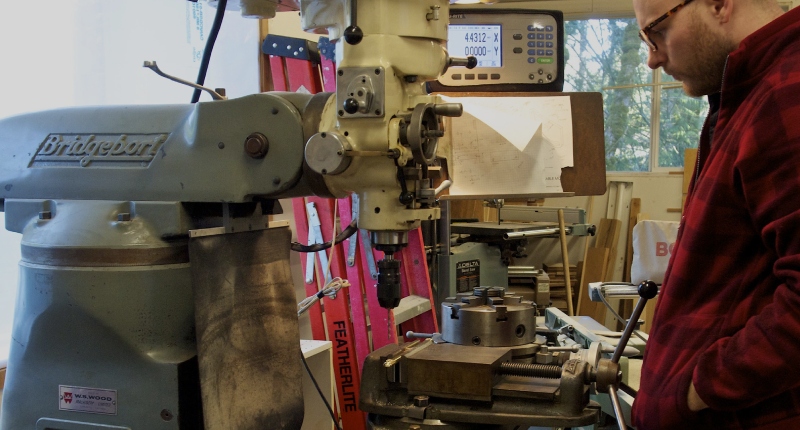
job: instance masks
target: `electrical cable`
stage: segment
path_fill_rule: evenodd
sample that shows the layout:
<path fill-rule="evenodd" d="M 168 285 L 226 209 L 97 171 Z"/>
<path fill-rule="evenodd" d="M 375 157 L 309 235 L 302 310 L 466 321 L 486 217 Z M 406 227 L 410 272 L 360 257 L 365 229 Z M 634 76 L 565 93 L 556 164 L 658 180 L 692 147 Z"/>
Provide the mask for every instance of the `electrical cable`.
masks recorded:
<path fill-rule="evenodd" d="M 304 245 L 297 242 L 291 242 L 291 251 L 302 252 L 304 253 L 315 252 L 329 248 L 333 245 L 330 241 L 322 244 Z M 345 240 L 358 231 L 357 219 L 354 219 L 335 239 L 335 244 L 338 244 Z"/>
<path fill-rule="evenodd" d="M 301 349 L 301 360 L 303 364 L 308 375 L 324 403 L 331 417 L 334 424 L 338 430 L 343 430 L 340 426 L 338 421 L 335 416 L 333 410 L 322 391 L 312 373 L 305 359 L 305 358 L 303 353 Z"/>
<path fill-rule="evenodd" d="M 321 299 L 326 296 L 333 299 L 341 288 L 345 288 L 350 287 L 351 284 L 347 281 L 337 276 L 327 283 L 323 289 L 315 294 L 307 297 L 298 304 L 298 310 L 297 315 L 299 316 L 306 312 L 312 305 Z"/>
<path fill-rule="evenodd" d="M 215 16 L 203 53 L 196 84 L 202 86 L 204 83 L 212 51 L 220 29 L 226 7 L 227 0 L 219 0 L 217 4 L 217 10 Z M 201 89 L 195 89 L 191 101 L 193 104 L 198 102 L 201 94 Z"/>

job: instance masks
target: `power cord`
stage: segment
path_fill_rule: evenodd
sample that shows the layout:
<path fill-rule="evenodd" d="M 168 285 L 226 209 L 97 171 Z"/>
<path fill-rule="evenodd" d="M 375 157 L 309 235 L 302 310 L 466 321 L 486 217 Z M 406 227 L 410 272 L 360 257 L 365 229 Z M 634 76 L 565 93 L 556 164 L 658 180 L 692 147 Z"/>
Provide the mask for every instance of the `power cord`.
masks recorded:
<path fill-rule="evenodd" d="M 333 299 L 341 288 L 346 288 L 351 285 L 348 281 L 338 277 L 332 279 L 326 285 L 324 289 L 313 295 L 307 297 L 298 304 L 298 310 L 297 315 L 299 316 L 306 312 L 312 305 L 321 299 L 326 296 Z"/>
<path fill-rule="evenodd" d="M 316 389 L 324 403 L 331 417 L 334 424 L 338 430 L 342 430 L 337 420 L 331 407 L 324 394 L 319 386 L 310 369 L 301 350 L 301 360 L 309 377 L 313 383 Z"/>
<path fill-rule="evenodd" d="M 211 54 L 220 29 L 226 7 L 227 0 L 218 0 L 217 9 L 210 33 L 205 45 L 201 62 L 196 83 L 201 86 L 203 86 L 210 61 Z M 201 94 L 201 89 L 195 89 L 191 101 L 193 104 L 198 102 Z"/>

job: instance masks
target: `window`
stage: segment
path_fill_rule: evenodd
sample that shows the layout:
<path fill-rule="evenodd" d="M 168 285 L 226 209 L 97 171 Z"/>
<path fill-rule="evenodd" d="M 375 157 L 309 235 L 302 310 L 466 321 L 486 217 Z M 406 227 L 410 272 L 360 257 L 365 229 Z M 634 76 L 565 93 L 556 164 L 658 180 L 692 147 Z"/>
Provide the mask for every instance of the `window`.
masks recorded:
<path fill-rule="evenodd" d="M 202 50 L 216 10 L 206 2 L 166 2 L 159 0 L 148 0 L 141 2 L 111 2 L 99 0 L 47 2 L 47 8 L 36 2 L 5 2 L 3 12 L 8 17 L 0 28 L 0 57 L 16 66 L 0 68 L 0 81 L 7 82 L 0 105 L 0 119 L 26 112 L 80 105 L 188 103 L 194 90 L 157 76 L 142 67 L 143 60 L 157 60 L 164 71 L 191 80 L 196 75 L 199 62 L 196 54 Z M 237 97 L 258 92 L 258 57 L 254 48 L 258 46 L 258 21 L 244 18 L 236 11 L 228 11 L 219 36 L 206 80 L 209 86 L 226 87 L 229 96 Z M 11 338 L 13 309 L 16 302 L 21 235 L 4 230 L 5 213 L 0 212 L 0 363 L 8 357 Z M 57 29 L 57 49 L 53 49 L 53 35 L 42 28 Z M 143 31 L 131 23 L 148 22 L 148 31 Z M 200 101 L 209 100 L 204 93 Z"/>
<path fill-rule="evenodd" d="M 708 110 L 706 98 L 692 98 L 683 94 L 681 84 L 659 70 L 652 71 L 646 66 L 647 50 L 638 37 L 639 28 L 634 18 L 619 19 L 594 19 L 566 21 L 565 26 L 566 52 L 565 91 L 591 91 L 602 92 L 604 101 L 606 166 L 608 171 L 627 171 L 642 172 L 683 167 L 684 149 L 697 147 L 700 130 Z"/>

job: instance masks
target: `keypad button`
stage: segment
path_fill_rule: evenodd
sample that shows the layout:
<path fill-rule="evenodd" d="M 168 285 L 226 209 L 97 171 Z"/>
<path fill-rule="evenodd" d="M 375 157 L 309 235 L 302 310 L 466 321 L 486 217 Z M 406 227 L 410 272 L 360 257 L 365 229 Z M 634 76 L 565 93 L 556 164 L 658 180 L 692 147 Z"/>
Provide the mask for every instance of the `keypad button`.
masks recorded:
<path fill-rule="evenodd" d="M 460 74 L 453 74 L 452 77 L 453 80 L 460 80 L 462 79 L 462 75 Z"/>
<path fill-rule="evenodd" d="M 513 37 L 514 40 L 521 40 L 523 39 L 523 35 L 518 33 L 516 34 L 514 34 Z"/>
<path fill-rule="evenodd" d="M 555 55 L 554 54 L 554 51 L 550 50 L 546 50 L 544 55 L 551 56 Z"/>
<path fill-rule="evenodd" d="M 552 40 L 554 39 L 554 35 L 552 34 L 546 34 L 546 39 L 548 40 Z"/>
<path fill-rule="evenodd" d="M 522 48 L 518 47 L 514 47 L 516 48 L 513 48 L 513 52 L 517 54 L 521 53 L 523 52 Z"/>
<path fill-rule="evenodd" d="M 478 74 L 477 76 L 479 80 L 484 80 L 488 79 L 488 74 Z"/>
<path fill-rule="evenodd" d="M 538 42 L 536 42 L 531 41 L 527 43 L 527 46 L 530 47 L 536 47 L 536 43 Z"/>
<path fill-rule="evenodd" d="M 546 55 L 545 54 L 545 50 L 541 49 L 539 49 L 536 54 L 540 56 Z"/>
<path fill-rule="evenodd" d="M 552 48 L 554 47 L 554 43 L 552 42 L 546 42 L 546 47 L 548 48 Z"/>
<path fill-rule="evenodd" d="M 492 80 L 499 80 L 501 77 L 501 75 L 496 73 L 492 74 L 490 75 L 492 76 L 490 76 Z"/>
<path fill-rule="evenodd" d="M 474 80 L 475 78 L 475 74 L 465 74 L 465 79 L 468 80 Z"/>
<path fill-rule="evenodd" d="M 528 25 L 527 30 L 530 31 L 535 31 L 536 29 L 537 28 L 533 25 Z"/>
<path fill-rule="evenodd" d="M 532 33 L 528 33 L 527 38 L 530 39 L 534 39 L 536 38 L 536 34 Z"/>
<path fill-rule="evenodd" d="M 545 31 L 550 32 L 552 32 L 554 29 L 554 27 L 552 26 L 545 26 Z"/>
<path fill-rule="evenodd" d="M 545 46 L 545 42 L 536 42 L 537 47 L 540 48 L 544 48 Z"/>
<path fill-rule="evenodd" d="M 539 33 L 535 35 L 536 37 L 536 39 L 545 39 L 545 34 L 543 34 Z M 549 36 L 549 39 L 552 39 L 552 35 L 548 34 L 547 36 Z"/>
<path fill-rule="evenodd" d="M 534 57 L 529 57 L 528 59 L 528 63 L 536 63 L 536 58 Z"/>
<path fill-rule="evenodd" d="M 528 55 L 532 56 L 536 55 L 536 50 L 534 49 L 529 49 L 527 52 Z"/>

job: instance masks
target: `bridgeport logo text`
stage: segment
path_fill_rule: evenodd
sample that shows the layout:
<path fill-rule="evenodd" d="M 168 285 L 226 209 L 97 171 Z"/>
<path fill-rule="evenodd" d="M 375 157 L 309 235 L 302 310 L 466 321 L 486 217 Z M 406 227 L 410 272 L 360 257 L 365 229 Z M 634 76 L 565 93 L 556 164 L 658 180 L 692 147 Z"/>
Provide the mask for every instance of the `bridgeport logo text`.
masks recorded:
<path fill-rule="evenodd" d="M 91 167 L 95 165 L 104 165 L 118 167 L 148 167 L 150 163 L 155 157 L 163 144 L 167 140 L 168 134 L 161 133 L 157 134 L 87 134 L 83 135 L 73 134 L 49 134 L 38 149 L 30 163 L 30 167 Z"/>

